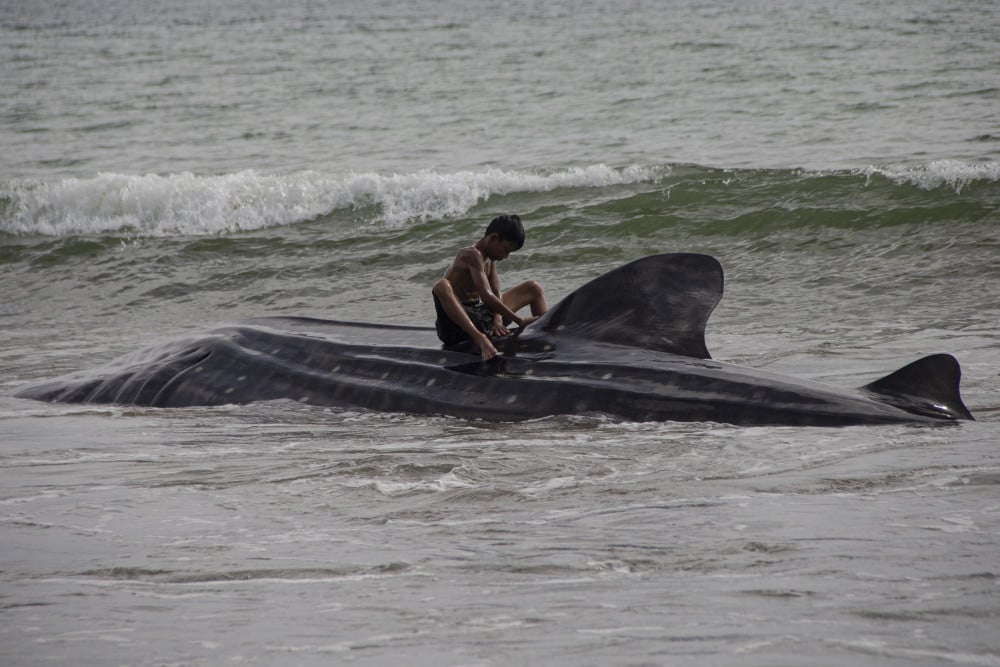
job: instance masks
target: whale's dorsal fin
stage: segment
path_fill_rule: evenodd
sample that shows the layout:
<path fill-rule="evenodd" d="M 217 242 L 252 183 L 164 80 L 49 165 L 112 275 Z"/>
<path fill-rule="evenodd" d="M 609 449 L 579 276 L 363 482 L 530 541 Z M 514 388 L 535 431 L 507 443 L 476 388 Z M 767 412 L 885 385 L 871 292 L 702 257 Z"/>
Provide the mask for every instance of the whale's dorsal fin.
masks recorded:
<path fill-rule="evenodd" d="M 722 296 L 724 280 L 721 266 L 715 258 L 706 255 L 680 253 L 649 256 L 624 265 L 589 282 L 566 297 L 533 325 L 542 331 L 699 358 L 711 358 L 705 343 L 705 329 L 708 318 Z"/>

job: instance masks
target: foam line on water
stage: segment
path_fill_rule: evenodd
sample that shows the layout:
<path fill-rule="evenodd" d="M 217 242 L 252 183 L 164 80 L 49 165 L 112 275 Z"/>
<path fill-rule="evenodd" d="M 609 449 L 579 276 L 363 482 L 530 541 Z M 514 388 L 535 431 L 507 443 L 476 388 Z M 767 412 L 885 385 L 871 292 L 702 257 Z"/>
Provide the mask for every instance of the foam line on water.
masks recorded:
<path fill-rule="evenodd" d="M 100 174 L 91 178 L 72 178 L 55 181 L 23 181 L 0 184 L 0 231 L 10 234 L 60 236 L 124 233 L 137 236 L 208 235 L 288 225 L 309 220 L 343 209 L 376 208 L 378 221 L 395 227 L 411 221 L 459 216 L 493 196 L 524 192 L 543 192 L 561 188 L 586 188 L 639 182 L 658 178 L 666 168 L 634 166 L 620 168 L 598 165 L 548 172 L 493 169 L 447 173 L 424 171 L 400 174 L 357 173 L 333 174 L 311 171 L 280 175 L 263 174 L 252 170 L 221 176 L 202 176 L 186 173 L 167 175 Z"/>
<path fill-rule="evenodd" d="M 927 190 L 947 186 L 958 194 L 971 184 L 979 182 L 1000 182 L 1000 162 L 989 162 L 977 163 L 954 160 L 939 160 L 920 166 L 871 166 L 863 171 L 870 183 L 872 176 L 881 176 L 887 178 L 897 184 L 908 184 Z"/>

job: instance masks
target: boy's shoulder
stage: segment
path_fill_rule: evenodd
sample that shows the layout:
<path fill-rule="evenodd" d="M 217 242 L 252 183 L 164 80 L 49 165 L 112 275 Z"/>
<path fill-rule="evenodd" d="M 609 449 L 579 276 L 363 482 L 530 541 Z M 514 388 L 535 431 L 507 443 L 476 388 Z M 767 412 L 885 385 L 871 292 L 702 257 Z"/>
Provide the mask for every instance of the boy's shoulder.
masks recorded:
<path fill-rule="evenodd" d="M 483 261 L 482 256 L 474 245 L 460 249 L 456 255 L 455 266 L 466 268 L 480 265 Z"/>

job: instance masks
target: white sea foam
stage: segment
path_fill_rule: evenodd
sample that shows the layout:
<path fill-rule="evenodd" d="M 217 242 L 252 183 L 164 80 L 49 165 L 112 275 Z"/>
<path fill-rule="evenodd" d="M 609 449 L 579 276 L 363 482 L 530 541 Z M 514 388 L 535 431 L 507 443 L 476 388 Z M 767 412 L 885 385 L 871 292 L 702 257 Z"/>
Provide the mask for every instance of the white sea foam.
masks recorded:
<path fill-rule="evenodd" d="M 561 188 L 597 187 L 653 180 L 664 172 L 664 168 L 635 166 L 616 168 L 600 165 L 543 173 L 494 169 L 448 173 L 425 171 L 404 174 L 352 173 L 339 175 L 308 171 L 279 176 L 247 171 L 221 176 L 198 176 L 188 173 L 169 175 L 143 175 L 101 174 L 89 179 L 72 178 L 51 182 L 16 182 L 0 185 L 0 201 L 7 200 L 0 212 L 0 231 L 12 234 L 61 236 L 125 232 L 137 236 L 206 235 L 258 229 L 304 222 L 340 209 L 377 208 L 377 221 L 394 227 L 410 221 L 459 216 L 492 196 L 524 192 L 543 192 Z"/>
<path fill-rule="evenodd" d="M 898 184 L 910 184 L 926 190 L 947 186 L 959 194 L 966 187 L 975 182 L 1000 182 L 1000 161 L 977 163 L 954 160 L 940 160 L 931 162 L 926 165 L 914 167 L 896 166 L 871 166 L 862 171 L 870 181 L 873 176 L 883 176 Z"/>

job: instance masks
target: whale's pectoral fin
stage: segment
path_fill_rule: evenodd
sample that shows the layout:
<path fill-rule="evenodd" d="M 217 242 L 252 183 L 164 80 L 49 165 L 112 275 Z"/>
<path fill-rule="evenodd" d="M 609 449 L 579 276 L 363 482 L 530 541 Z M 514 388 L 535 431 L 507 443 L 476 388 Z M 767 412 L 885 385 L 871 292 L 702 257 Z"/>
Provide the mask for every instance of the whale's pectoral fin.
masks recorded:
<path fill-rule="evenodd" d="M 861 388 L 881 401 L 915 414 L 941 418 L 973 420 L 973 416 L 961 399 L 959 388 L 961 376 L 961 371 L 958 361 L 950 354 L 937 354 L 920 359 L 885 377 Z"/>
<path fill-rule="evenodd" d="M 699 358 L 710 358 L 705 341 L 705 328 L 709 317 L 722 296 L 724 280 L 721 266 L 715 258 L 701 254 L 678 253 L 651 256 L 634 261 L 597 278 L 570 294 L 541 318 L 525 334 L 525 338 L 535 331 L 564 334 L 588 339 Z"/>

